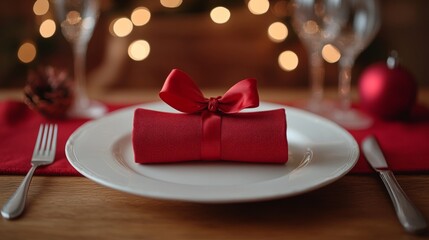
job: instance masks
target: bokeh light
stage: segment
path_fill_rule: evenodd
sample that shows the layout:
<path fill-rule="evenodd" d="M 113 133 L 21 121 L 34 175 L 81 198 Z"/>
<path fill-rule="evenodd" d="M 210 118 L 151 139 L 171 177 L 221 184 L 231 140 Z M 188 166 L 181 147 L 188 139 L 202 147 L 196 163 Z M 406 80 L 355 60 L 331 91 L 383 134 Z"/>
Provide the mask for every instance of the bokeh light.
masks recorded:
<path fill-rule="evenodd" d="M 19 48 L 17 54 L 18 59 L 22 62 L 25 63 L 29 63 L 33 61 L 35 59 L 37 51 L 35 46 L 34 43 L 30 42 L 24 42 Z"/>
<path fill-rule="evenodd" d="M 182 0 L 160 0 L 161 5 L 167 8 L 175 8 L 179 7 L 182 3 Z"/>
<path fill-rule="evenodd" d="M 314 21 L 313 20 L 309 20 L 305 22 L 303 26 L 303 30 L 308 34 L 315 34 L 319 32 L 319 28 L 318 24 Z"/>
<path fill-rule="evenodd" d="M 145 7 L 139 7 L 135 9 L 134 9 L 131 15 L 131 19 L 132 23 L 136 26 L 142 26 L 148 23 L 151 17 L 151 12 Z"/>
<path fill-rule="evenodd" d="M 210 15 L 212 21 L 218 24 L 222 24 L 227 22 L 230 18 L 231 14 L 229 10 L 227 8 L 220 6 L 219 7 L 215 7 L 215 8 L 211 10 Z"/>
<path fill-rule="evenodd" d="M 73 11 L 69 11 L 66 15 L 66 22 L 70 25 L 75 25 L 81 23 L 82 20 L 81 15 L 78 11 L 71 10 Z"/>
<path fill-rule="evenodd" d="M 127 36 L 132 32 L 133 28 L 133 24 L 130 19 L 129 19 L 125 17 L 114 20 L 113 22 L 112 22 L 110 30 L 111 30 L 111 34 L 119 37 L 123 37 Z"/>
<path fill-rule="evenodd" d="M 322 49 L 322 55 L 323 59 L 329 63 L 334 63 L 338 62 L 341 57 L 341 53 L 340 52 L 336 47 L 331 44 L 326 44 Z"/>
<path fill-rule="evenodd" d="M 46 19 L 46 20 L 42 22 L 39 28 L 39 32 L 42 37 L 45 38 L 49 38 L 53 36 L 56 30 L 56 25 L 54 21 L 55 20 L 50 19 Z"/>
<path fill-rule="evenodd" d="M 33 11 L 35 15 L 39 15 L 40 16 L 46 14 L 49 10 L 49 4 L 48 0 L 36 0 L 33 6 Z"/>
<path fill-rule="evenodd" d="M 270 4 L 268 0 L 249 0 L 248 4 L 247 5 L 249 10 L 252 14 L 259 15 L 266 13 L 269 10 Z"/>
<path fill-rule="evenodd" d="M 288 51 L 290 50 L 282 52 L 279 56 L 278 59 L 279 66 L 284 70 L 286 71 L 290 71 L 295 70 L 298 65 L 299 62 L 297 54 L 292 51 Z"/>
<path fill-rule="evenodd" d="M 149 55 L 150 51 L 150 46 L 148 42 L 144 40 L 136 40 L 129 45 L 128 50 L 128 54 L 130 58 L 136 61 L 141 61 L 145 59 Z"/>
<path fill-rule="evenodd" d="M 286 25 L 280 22 L 275 22 L 271 24 L 268 29 L 268 37 L 274 42 L 279 42 L 283 41 L 287 38 L 288 34 L 288 29 Z"/>

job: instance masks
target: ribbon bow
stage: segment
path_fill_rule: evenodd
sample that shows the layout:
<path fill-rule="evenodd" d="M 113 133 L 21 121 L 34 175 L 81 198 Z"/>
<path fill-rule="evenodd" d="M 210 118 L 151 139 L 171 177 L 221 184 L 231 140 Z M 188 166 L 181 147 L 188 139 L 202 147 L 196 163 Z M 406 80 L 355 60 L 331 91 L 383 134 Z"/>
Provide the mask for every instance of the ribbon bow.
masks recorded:
<path fill-rule="evenodd" d="M 221 148 L 220 144 L 221 134 L 221 114 L 233 114 L 238 112 L 245 108 L 253 108 L 259 106 L 259 98 L 256 86 L 256 79 L 245 79 L 237 83 L 233 86 L 222 96 L 206 98 L 201 91 L 189 76 L 185 73 L 177 69 L 173 69 L 167 78 L 159 94 L 160 98 L 169 105 L 179 111 L 186 113 L 202 113 L 202 130 L 201 153 L 201 160 L 216 160 L 221 159 Z"/>
<path fill-rule="evenodd" d="M 233 86 L 221 97 L 209 98 L 205 98 L 201 91 L 187 74 L 177 69 L 173 69 L 167 78 L 159 94 L 161 99 L 172 107 L 179 111 L 186 113 L 195 113 L 207 110 L 214 112 L 220 112 L 229 114 L 238 112 L 245 108 L 251 108 L 259 106 L 259 99 L 255 79 L 246 79 L 239 82 Z"/>

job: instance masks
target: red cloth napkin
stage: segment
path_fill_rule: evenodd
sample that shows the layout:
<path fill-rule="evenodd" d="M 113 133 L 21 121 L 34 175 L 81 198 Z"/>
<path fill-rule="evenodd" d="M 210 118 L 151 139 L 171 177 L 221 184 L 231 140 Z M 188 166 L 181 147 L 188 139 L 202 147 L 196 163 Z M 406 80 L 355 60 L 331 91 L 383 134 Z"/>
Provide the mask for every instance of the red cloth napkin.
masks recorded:
<path fill-rule="evenodd" d="M 246 113 L 239 113 L 242 109 L 258 107 L 259 99 L 256 80 L 250 78 L 239 81 L 230 88 L 221 96 L 207 98 L 189 76 L 184 72 L 178 69 L 173 69 L 167 77 L 159 94 L 160 98 L 169 105 L 184 114 L 165 113 L 141 109 L 136 110 L 134 117 L 133 136 L 133 146 L 136 163 L 161 163 L 202 160 L 215 161 L 221 160 L 247 162 L 274 163 L 286 163 L 288 159 L 288 147 L 286 133 L 286 124 L 285 109 L 270 111 Z"/>
<path fill-rule="evenodd" d="M 134 116 L 133 139 L 133 144 L 135 161 L 139 163 L 160 163 L 202 160 L 202 142 L 203 126 L 201 114 L 191 114 L 169 113 L 155 111 L 143 109 L 137 109 Z M 284 108 L 278 110 L 244 113 L 226 114 L 221 116 L 221 129 L 216 129 L 221 135 L 219 139 L 220 149 L 220 157 L 212 160 L 222 160 L 246 162 L 281 163 L 286 163 L 288 159 L 288 148 L 286 136 L 286 121 Z M 216 139 L 210 143 L 215 145 L 218 144 Z"/>
<path fill-rule="evenodd" d="M 426 173 L 429 172 L 429 110 L 425 107 L 417 107 L 413 112 L 411 118 L 407 121 L 398 121 L 388 122 L 380 120 L 376 120 L 375 124 L 369 129 L 350 132 L 360 144 L 364 137 L 370 134 L 374 134 L 377 138 L 386 157 L 392 169 L 397 172 L 408 173 L 422 172 Z M 26 174 L 30 167 L 30 160 L 37 134 L 37 130 L 40 124 L 47 122 L 45 118 L 30 110 L 25 104 L 15 101 L 4 101 L 0 103 L 0 174 Z M 36 175 L 80 175 L 68 162 L 65 156 L 64 150 L 65 144 L 68 138 L 76 128 L 88 120 L 82 119 L 80 120 L 63 120 L 55 121 L 59 126 L 58 147 L 54 163 L 48 166 L 37 168 Z M 351 171 L 351 173 L 373 173 L 361 153 L 357 164 Z M 108 105 L 111 111 L 127 105 Z"/>

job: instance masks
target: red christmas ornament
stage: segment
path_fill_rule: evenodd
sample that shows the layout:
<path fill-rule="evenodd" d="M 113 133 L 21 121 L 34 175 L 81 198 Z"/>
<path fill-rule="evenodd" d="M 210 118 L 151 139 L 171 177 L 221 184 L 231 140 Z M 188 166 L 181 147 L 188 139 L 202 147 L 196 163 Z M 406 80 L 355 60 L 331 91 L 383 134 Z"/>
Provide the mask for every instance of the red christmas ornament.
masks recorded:
<path fill-rule="evenodd" d="M 394 51 L 391 56 L 387 59 L 387 63 L 382 62 L 374 64 L 365 69 L 360 78 L 359 83 L 359 89 L 360 101 L 362 109 L 374 115 L 384 119 L 397 119 L 406 117 L 415 104 L 417 95 L 417 84 L 411 73 L 398 64 L 397 55 Z"/>

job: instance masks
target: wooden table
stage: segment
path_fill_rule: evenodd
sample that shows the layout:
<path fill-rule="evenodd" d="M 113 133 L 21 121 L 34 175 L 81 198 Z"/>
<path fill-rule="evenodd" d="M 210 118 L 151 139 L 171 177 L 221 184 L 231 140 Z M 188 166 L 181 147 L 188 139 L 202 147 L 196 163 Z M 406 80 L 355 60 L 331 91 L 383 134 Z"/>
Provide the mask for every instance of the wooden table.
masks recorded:
<path fill-rule="evenodd" d="M 299 196 L 263 202 L 224 204 L 202 204 L 151 199 L 124 193 L 101 186 L 84 177 L 69 177 L 35 176 L 30 189 L 25 213 L 20 219 L 9 221 L 4 219 L 0 220 L 0 239 L 91 239 L 95 238 L 106 239 L 416 239 L 427 238 L 428 234 L 421 236 L 414 236 L 404 232 L 398 221 L 387 193 L 376 173 L 366 175 L 348 175 L 325 187 Z M 429 215 L 429 175 L 425 174 L 413 175 L 397 175 L 399 182 L 408 195 L 427 217 Z M 137 102 L 154 100 L 155 91 L 122 92 L 94 95 L 100 98 L 109 96 L 108 101 L 120 101 Z M 269 101 L 289 101 L 306 97 L 306 91 L 276 90 L 261 90 L 261 99 Z M 0 176 L 0 203 L 3 204 L 15 190 L 22 180 L 23 176 Z M 0 99 L 15 98 L 19 95 L 17 91 L 7 91 L 1 90 Z M 420 101 L 429 106 L 429 90 L 420 91 Z"/>

